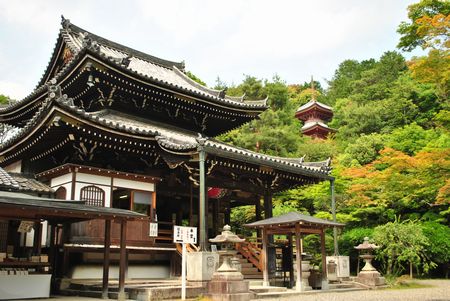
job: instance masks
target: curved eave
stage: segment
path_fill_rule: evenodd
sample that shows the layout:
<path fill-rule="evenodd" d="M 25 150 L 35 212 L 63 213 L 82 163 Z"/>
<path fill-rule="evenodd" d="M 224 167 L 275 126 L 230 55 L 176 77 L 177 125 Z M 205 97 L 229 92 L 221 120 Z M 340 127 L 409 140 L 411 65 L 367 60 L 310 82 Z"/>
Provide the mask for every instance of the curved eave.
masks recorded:
<path fill-rule="evenodd" d="M 306 176 L 323 180 L 330 180 L 335 179 L 329 175 L 329 171 L 318 171 L 317 169 L 283 160 L 277 158 L 248 151 L 241 151 L 236 148 L 228 148 L 220 146 L 216 146 L 207 141 L 204 146 L 206 153 L 214 154 L 226 158 L 239 161 L 243 161 L 260 166 L 272 167 L 273 169 L 291 173 L 298 175 Z"/>
<path fill-rule="evenodd" d="M 338 131 L 334 129 L 327 126 L 324 126 L 318 123 L 312 125 L 307 127 L 308 128 L 303 128 L 301 129 L 302 133 L 306 134 L 313 131 L 320 130 L 324 132 L 328 133 L 332 132 L 333 133 Z"/>
<path fill-rule="evenodd" d="M 208 103 L 208 104 L 218 106 L 222 108 L 244 112 L 259 114 L 265 111 L 269 107 L 265 105 L 257 105 L 246 103 L 240 103 L 212 96 L 207 93 L 203 93 L 188 89 L 172 83 L 134 71 L 127 68 L 119 64 L 113 59 L 95 51 L 87 50 L 86 53 L 88 53 L 92 59 L 106 67 L 129 77 L 134 80 L 156 88 L 162 89 L 168 92 L 178 94 L 182 96 L 190 98 L 197 101 Z"/>
<path fill-rule="evenodd" d="M 100 117 L 93 117 L 84 111 L 75 107 L 71 107 L 63 105 L 61 107 L 53 106 L 48 110 L 40 112 L 14 137 L 2 145 L 0 149 L 0 158 L 3 158 L 9 154 L 17 151 L 19 145 L 24 145 L 24 149 L 31 147 L 34 136 L 39 131 L 48 127 L 57 116 L 64 120 L 71 120 L 71 123 L 79 124 L 83 124 L 94 127 L 106 132 L 117 135 L 122 135 L 127 134 L 127 137 L 153 141 L 155 140 L 155 136 L 159 134 L 157 131 L 145 130 L 124 126 L 118 123 L 107 122 Z"/>

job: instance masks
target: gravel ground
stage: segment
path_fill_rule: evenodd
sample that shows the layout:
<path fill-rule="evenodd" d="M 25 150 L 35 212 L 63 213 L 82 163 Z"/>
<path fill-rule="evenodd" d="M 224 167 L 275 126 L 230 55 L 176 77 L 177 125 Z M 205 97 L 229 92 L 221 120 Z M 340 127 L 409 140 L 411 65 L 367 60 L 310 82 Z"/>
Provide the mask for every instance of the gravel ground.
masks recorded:
<path fill-rule="evenodd" d="M 391 289 L 369 290 L 356 291 L 333 293 L 321 293 L 308 295 L 294 296 L 270 299 L 262 299 L 265 301 L 273 301 L 277 300 L 286 301 L 362 301 L 450 301 L 450 280 L 416 280 L 415 282 L 427 285 L 431 285 L 433 287 L 422 288 L 400 289 Z"/>
<path fill-rule="evenodd" d="M 422 288 L 400 289 L 363 290 L 359 291 L 354 291 L 342 292 L 305 294 L 294 296 L 288 296 L 280 298 L 262 299 L 264 301 L 274 301 L 278 300 L 283 301 L 450 301 L 450 280 L 416 280 L 415 282 L 427 285 L 431 285 L 433 287 Z M 101 300 L 103 299 L 98 299 L 79 297 L 53 297 L 49 299 L 32 299 L 36 301 L 90 301 Z"/>

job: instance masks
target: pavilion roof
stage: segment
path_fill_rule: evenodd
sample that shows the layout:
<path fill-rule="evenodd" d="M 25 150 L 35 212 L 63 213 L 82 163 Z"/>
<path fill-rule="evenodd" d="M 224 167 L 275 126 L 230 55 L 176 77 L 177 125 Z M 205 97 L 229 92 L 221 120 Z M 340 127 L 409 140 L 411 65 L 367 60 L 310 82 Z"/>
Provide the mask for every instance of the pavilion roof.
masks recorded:
<path fill-rule="evenodd" d="M 139 213 L 127 210 L 107 207 L 89 206 L 80 201 L 71 201 L 37 197 L 21 193 L 15 192 L 0 191 L 0 213 L 0 217 L 10 217 L 37 219 L 48 219 L 66 221 L 70 219 L 79 220 L 83 220 L 100 218 L 107 219 L 123 218 L 132 220 L 139 219 L 147 219 L 147 216 Z M 7 208 L 9 210 L 3 210 Z M 16 214 L 15 216 L 11 214 Z"/>
<path fill-rule="evenodd" d="M 336 226 L 339 227 L 343 227 L 345 224 L 335 222 L 328 220 L 322 219 L 307 215 L 301 214 L 297 212 L 289 212 L 289 213 L 282 215 L 261 220 L 245 225 L 246 227 L 255 228 L 261 228 L 274 225 L 279 226 L 287 226 L 294 225 L 298 223 L 302 225 L 309 226 L 332 227 Z"/>

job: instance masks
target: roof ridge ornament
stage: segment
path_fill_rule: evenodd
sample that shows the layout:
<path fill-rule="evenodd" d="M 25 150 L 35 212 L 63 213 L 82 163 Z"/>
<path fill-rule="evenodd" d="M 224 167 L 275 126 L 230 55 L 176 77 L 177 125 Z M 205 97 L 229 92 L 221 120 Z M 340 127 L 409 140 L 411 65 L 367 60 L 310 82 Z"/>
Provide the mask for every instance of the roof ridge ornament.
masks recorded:
<path fill-rule="evenodd" d="M 61 24 L 63 28 L 67 30 L 68 29 L 70 28 L 71 23 L 69 19 L 66 19 L 62 14 L 61 16 Z"/>
<path fill-rule="evenodd" d="M 82 32 L 82 47 L 85 48 L 92 50 L 96 52 L 100 50 L 100 45 L 96 42 L 98 41 L 93 40 L 88 32 L 84 32 L 83 34 Z"/>

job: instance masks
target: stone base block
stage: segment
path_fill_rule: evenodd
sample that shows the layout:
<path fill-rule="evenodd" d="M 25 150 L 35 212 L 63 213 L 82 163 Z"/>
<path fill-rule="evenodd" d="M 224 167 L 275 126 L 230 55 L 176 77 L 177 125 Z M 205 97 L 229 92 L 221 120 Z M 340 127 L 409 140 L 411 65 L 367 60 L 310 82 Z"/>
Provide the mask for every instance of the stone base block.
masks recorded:
<path fill-rule="evenodd" d="M 248 293 L 249 291 L 249 282 L 247 281 L 217 281 L 213 280 L 208 283 L 208 292 L 212 294 L 225 294 L 244 293 Z"/>
<path fill-rule="evenodd" d="M 358 277 L 355 278 L 355 281 L 369 286 L 381 286 L 386 284 L 385 279 L 385 278 L 380 276 L 380 275 L 381 274 L 376 271 L 364 271 L 359 273 Z"/>
<path fill-rule="evenodd" d="M 211 280 L 213 274 L 217 267 L 219 261 L 219 257 L 218 253 L 214 252 L 191 252 L 187 254 L 187 280 L 195 282 L 200 281 L 207 281 Z"/>
<path fill-rule="evenodd" d="M 209 298 L 214 301 L 248 301 L 252 298 L 252 294 L 250 293 L 238 293 L 236 294 L 207 294 L 205 297 Z"/>

